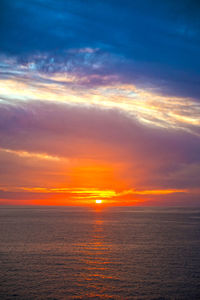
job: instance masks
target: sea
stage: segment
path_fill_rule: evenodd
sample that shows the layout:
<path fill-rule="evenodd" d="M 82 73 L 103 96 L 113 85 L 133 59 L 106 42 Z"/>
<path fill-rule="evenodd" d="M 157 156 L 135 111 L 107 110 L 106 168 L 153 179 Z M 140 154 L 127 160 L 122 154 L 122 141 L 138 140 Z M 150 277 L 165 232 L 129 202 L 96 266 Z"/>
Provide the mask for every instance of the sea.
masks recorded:
<path fill-rule="evenodd" d="M 25 299 L 29 300 L 38 299 L 143 299 L 151 300 L 178 299 L 185 300 L 200 299 L 200 208 L 184 208 L 132 207 L 106 207 L 102 205 L 97 205 L 93 207 L 17 206 L 0 206 L 0 299 Z"/>

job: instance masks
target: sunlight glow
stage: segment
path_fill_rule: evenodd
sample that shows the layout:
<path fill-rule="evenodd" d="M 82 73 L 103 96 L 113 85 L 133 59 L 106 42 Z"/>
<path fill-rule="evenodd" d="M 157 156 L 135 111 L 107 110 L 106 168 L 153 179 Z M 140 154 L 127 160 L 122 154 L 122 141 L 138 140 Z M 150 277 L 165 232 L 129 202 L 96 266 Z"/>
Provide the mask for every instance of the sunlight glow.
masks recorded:
<path fill-rule="evenodd" d="M 101 204 L 102 202 L 102 200 L 98 199 L 96 200 L 96 204 Z"/>

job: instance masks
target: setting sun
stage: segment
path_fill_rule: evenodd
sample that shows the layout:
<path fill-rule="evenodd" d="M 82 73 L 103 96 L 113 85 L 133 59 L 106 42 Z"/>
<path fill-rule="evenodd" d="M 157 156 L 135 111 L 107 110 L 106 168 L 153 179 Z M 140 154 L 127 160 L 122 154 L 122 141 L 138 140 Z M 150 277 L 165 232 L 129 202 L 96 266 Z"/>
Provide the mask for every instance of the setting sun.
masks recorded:
<path fill-rule="evenodd" d="M 96 199 L 96 204 L 101 204 L 102 202 L 102 200 L 98 199 L 97 201 Z"/>

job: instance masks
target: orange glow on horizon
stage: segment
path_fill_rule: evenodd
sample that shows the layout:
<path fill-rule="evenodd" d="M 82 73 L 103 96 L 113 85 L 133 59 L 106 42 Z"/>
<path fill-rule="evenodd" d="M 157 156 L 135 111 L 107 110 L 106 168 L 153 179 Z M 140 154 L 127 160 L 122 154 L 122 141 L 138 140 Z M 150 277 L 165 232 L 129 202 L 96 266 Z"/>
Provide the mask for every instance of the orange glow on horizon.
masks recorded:
<path fill-rule="evenodd" d="M 14 185 L 1 184 L 0 188 L 1 192 L 15 194 L 15 198 L 8 200 L 4 199 L 0 199 L 0 204 L 44 205 L 67 206 L 92 206 L 96 209 L 100 209 L 109 206 L 145 205 L 145 203 L 149 203 L 154 200 L 159 202 L 159 196 L 167 197 L 167 195 L 179 193 L 186 194 L 192 191 L 185 189 L 176 189 L 170 188 L 166 189 L 158 188 L 146 189 L 145 186 L 138 188 L 137 177 L 133 178 L 129 177 L 129 166 L 115 157 L 111 160 L 112 153 L 117 153 L 116 149 L 108 148 L 100 143 L 95 145 L 83 143 L 85 145 L 79 145 L 82 149 L 84 153 L 95 153 L 99 158 L 101 153 L 105 154 L 99 159 L 88 159 L 80 157 L 76 159 L 66 158 L 50 155 L 46 153 L 21 151 L 6 149 L 0 149 L 4 155 L 9 155 L 10 160 L 11 155 L 21 163 L 33 164 L 43 171 L 37 176 L 34 174 L 28 178 L 24 177 Z M 136 169 L 138 178 L 143 175 L 142 168 Z M 122 154 L 120 151 L 119 158 Z"/>

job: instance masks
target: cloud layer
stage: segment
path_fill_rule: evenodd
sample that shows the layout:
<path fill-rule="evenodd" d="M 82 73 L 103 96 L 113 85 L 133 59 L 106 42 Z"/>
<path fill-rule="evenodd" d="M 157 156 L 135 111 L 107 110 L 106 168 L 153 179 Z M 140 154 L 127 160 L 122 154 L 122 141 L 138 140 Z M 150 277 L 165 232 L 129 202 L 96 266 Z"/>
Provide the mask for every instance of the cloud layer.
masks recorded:
<path fill-rule="evenodd" d="M 89 189 L 93 193 L 93 189 L 102 190 L 110 190 L 116 197 L 121 199 L 128 195 L 132 200 L 138 197 L 144 199 L 148 198 L 152 199 L 159 195 L 163 197 L 174 192 L 190 194 L 190 198 L 186 201 L 192 201 L 191 195 L 199 192 L 200 168 L 200 138 L 180 130 L 150 127 L 142 124 L 132 118 L 127 118 L 126 114 L 122 113 L 117 110 L 107 110 L 88 107 L 74 106 L 58 103 L 30 101 L 19 105 L 13 105 L 7 104 L 1 105 L 1 129 L 0 133 L 1 143 L 1 165 L 3 171 L 1 175 L 2 191 L 7 192 L 21 192 L 26 191 L 45 193 L 46 189 L 53 194 L 63 192 L 72 195 L 77 188 Z"/>

